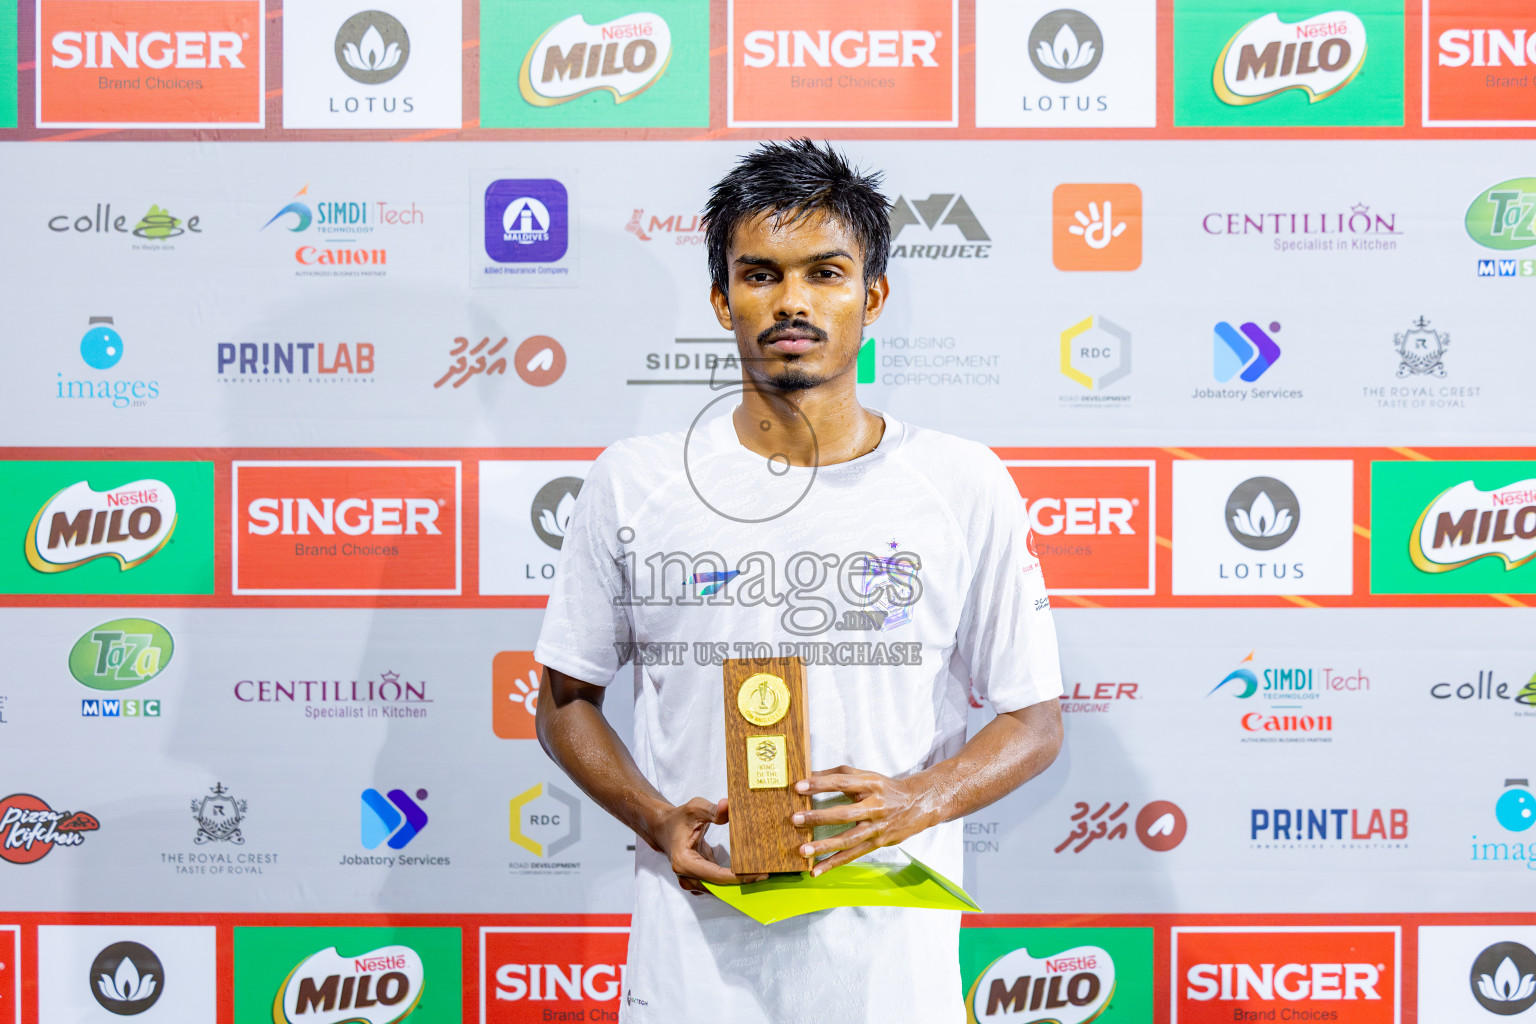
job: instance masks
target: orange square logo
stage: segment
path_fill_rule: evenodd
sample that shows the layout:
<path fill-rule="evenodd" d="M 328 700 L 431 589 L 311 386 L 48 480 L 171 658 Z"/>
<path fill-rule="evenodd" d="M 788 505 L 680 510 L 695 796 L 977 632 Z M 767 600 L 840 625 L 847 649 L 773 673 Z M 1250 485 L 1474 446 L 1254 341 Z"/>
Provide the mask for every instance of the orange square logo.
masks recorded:
<path fill-rule="evenodd" d="M 263 126 L 264 20 L 259 0 L 39 0 L 37 18 L 37 125 L 41 127 L 176 128 Z"/>
<path fill-rule="evenodd" d="M 729 0 L 727 118 L 730 126 L 874 125 L 893 126 L 954 126 L 958 124 L 957 56 L 958 0 Z"/>
<path fill-rule="evenodd" d="M 233 594 L 367 595 L 452 595 L 460 593 L 460 462 L 242 462 L 233 462 Z"/>
<path fill-rule="evenodd" d="M 502 739 L 525 740 L 537 739 L 534 724 L 541 666 L 536 662 L 532 651 L 503 651 L 494 655 L 492 669 L 492 725 L 494 734 Z"/>
<path fill-rule="evenodd" d="M 1155 592 L 1155 565 L 1154 462 L 1007 462 L 1008 470 L 1025 502 L 1026 512 L 1048 590 L 1053 594 L 1149 595 Z"/>
<path fill-rule="evenodd" d="M 1053 263 L 1059 269 L 1065 271 L 1128 271 L 1138 269 L 1142 259 L 1142 193 L 1135 184 L 1062 184 L 1053 191 L 1052 230 Z"/>
<path fill-rule="evenodd" d="M 1176 927 L 1172 928 L 1173 991 L 1171 1024 L 1224 1024 L 1231 1021 L 1254 1020 L 1333 1021 L 1339 1024 L 1394 1024 L 1401 1019 L 1399 965 L 1401 934 L 1397 926 L 1316 927 L 1234 927 Z"/>
<path fill-rule="evenodd" d="M 1531 0 L 1424 0 L 1425 82 L 1423 119 L 1426 125 L 1536 125 L 1536 88 L 1531 88 L 1530 65 L 1536 64 L 1536 33 L 1532 33 Z"/>

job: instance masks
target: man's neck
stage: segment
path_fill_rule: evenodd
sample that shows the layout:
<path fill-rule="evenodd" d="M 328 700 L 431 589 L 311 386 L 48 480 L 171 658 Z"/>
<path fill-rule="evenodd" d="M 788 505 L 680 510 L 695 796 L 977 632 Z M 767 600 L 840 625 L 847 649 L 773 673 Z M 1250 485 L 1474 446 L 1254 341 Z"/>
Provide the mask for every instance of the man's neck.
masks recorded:
<path fill-rule="evenodd" d="M 852 382 L 831 381 L 803 390 L 784 392 L 761 386 L 748 378 L 742 401 L 733 414 L 733 424 L 740 443 L 748 449 L 769 459 L 778 456 L 794 467 L 824 466 L 855 460 L 878 446 L 885 430 L 885 421 L 859 404 Z"/>

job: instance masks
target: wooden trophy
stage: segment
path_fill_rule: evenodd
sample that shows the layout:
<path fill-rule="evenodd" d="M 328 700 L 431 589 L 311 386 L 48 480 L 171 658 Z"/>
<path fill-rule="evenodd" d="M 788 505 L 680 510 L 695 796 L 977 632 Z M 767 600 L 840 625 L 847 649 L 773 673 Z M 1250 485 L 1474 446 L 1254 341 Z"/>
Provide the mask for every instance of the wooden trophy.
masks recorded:
<path fill-rule="evenodd" d="M 811 794 L 799 794 L 792 786 L 809 775 L 809 731 L 803 661 L 797 657 L 724 660 L 725 747 L 727 763 L 731 868 L 738 875 L 809 871 L 813 862 L 800 854 L 799 847 L 812 839 L 812 828 L 792 825 L 791 814 L 812 810 Z"/>

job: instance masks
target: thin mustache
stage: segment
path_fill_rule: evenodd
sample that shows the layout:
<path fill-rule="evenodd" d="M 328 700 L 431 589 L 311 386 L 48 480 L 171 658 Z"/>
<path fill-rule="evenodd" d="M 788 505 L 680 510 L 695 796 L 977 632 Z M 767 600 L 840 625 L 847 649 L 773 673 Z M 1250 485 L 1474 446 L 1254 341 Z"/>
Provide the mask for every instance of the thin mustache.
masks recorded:
<path fill-rule="evenodd" d="M 777 323 L 761 332 L 756 340 L 759 345 L 766 345 L 778 339 L 778 336 L 793 331 L 801 331 L 811 334 L 816 340 L 825 341 L 829 338 L 826 332 L 805 321 L 799 320 Z"/>

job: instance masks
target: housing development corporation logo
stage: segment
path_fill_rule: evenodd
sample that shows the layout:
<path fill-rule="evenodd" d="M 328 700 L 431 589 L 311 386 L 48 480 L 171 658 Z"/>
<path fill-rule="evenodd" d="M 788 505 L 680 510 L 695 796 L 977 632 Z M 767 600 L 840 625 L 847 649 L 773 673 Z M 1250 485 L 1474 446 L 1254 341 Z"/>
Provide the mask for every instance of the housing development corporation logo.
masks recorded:
<path fill-rule="evenodd" d="M 1269 1020 L 1334 1021 L 1343 1024 L 1394 1024 L 1400 1016 L 1400 930 L 1397 926 L 1307 927 L 1173 927 L 1172 932 L 1173 985 L 1173 1024 L 1224 1024 L 1236 1020 Z"/>
<path fill-rule="evenodd" d="M 1072 928 L 1024 929 L 983 927 L 963 930 L 959 948 L 968 1024 L 1089 1024 L 1129 1024 L 1152 1019 L 1152 930 L 1136 928 Z"/>
<path fill-rule="evenodd" d="M 1053 262 L 1057 269 L 1067 271 L 1126 271 L 1138 269 L 1142 258 L 1142 193 L 1135 184 L 1063 184 L 1054 189 L 1052 205 L 1053 237 Z"/>
<path fill-rule="evenodd" d="M 107 946 L 98 953 L 91 965 L 92 993 L 98 1004 L 109 1012 L 121 1016 L 133 1016 L 150 1009 L 165 991 L 166 974 L 160 958 L 147 945 L 132 941 L 120 941 Z"/>
<path fill-rule="evenodd" d="M 45 801 L 31 794 L 17 793 L 0 800 L 0 858 L 12 864 L 28 864 L 36 862 L 52 851 L 55 846 L 70 848 L 83 845 L 86 833 L 100 829 L 99 820 L 86 811 L 53 810 Z"/>
<path fill-rule="evenodd" d="M 36 64 L 37 126 L 41 127 L 160 128 L 262 127 L 264 120 L 264 18 L 261 0 L 198 0 L 169 4 L 152 0 L 123 0 L 109 4 L 81 3 L 70 0 L 38 0 L 37 29 L 40 50 Z"/>
<path fill-rule="evenodd" d="M 1530 66 L 1536 65 L 1536 33 L 1528 11 L 1519 5 L 1493 8 L 1479 0 L 1424 0 L 1425 78 L 1423 121 L 1426 126 L 1512 126 L 1536 124 L 1536 98 L 1528 87 Z"/>
<path fill-rule="evenodd" d="M 486 1024 L 521 1024 L 534 1020 L 616 1021 L 621 1000 L 627 991 L 626 961 L 629 927 L 613 925 L 486 927 L 480 930 L 481 1020 Z"/>

